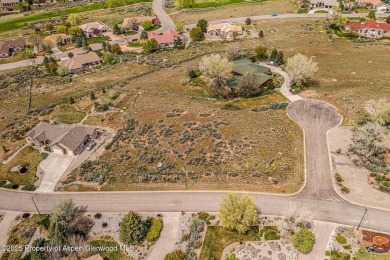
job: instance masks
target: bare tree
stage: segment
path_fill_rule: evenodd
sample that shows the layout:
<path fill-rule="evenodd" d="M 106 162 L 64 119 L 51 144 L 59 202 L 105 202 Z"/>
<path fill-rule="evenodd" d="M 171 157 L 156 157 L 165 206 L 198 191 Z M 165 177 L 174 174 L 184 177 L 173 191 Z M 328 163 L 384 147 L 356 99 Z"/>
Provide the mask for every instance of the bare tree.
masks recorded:
<path fill-rule="evenodd" d="M 226 49 L 226 54 L 229 60 L 233 60 L 237 58 L 242 57 L 245 53 L 245 52 L 244 48 L 240 45 L 228 45 L 228 47 Z"/>
<path fill-rule="evenodd" d="M 253 73 L 247 73 L 240 77 L 238 82 L 239 86 L 239 91 L 241 95 L 248 96 L 254 92 L 255 92 L 258 87 L 256 77 Z"/>
<path fill-rule="evenodd" d="M 67 240 L 67 245 L 70 247 L 80 249 L 78 250 L 71 251 L 67 258 L 67 259 L 74 260 L 82 259 L 84 255 L 85 251 L 82 249 L 84 249 L 85 241 L 84 237 L 80 235 L 70 235 Z"/>
<path fill-rule="evenodd" d="M 224 93 L 225 82 L 231 75 L 233 64 L 233 62 L 230 62 L 227 57 L 222 57 L 218 54 L 211 54 L 211 55 L 203 57 L 199 65 L 199 69 L 202 73 L 202 75 L 208 82 L 210 86 L 215 94 L 220 95 Z"/>
<path fill-rule="evenodd" d="M 312 222 L 312 215 L 310 211 L 305 207 L 299 207 L 295 204 L 293 202 L 289 202 L 288 206 L 287 207 L 283 209 L 284 218 L 280 219 L 278 223 L 279 228 L 280 226 L 280 231 L 282 236 L 286 236 L 290 230 L 296 232 L 299 228 Z"/>
<path fill-rule="evenodd" d="M 313 61 L 312 59 L 300 53 L 298 53 L 292 57 L 287 60 L 286 68 L 285 68 L 287 72 L 291 78 L 292 82 L 298 84 L 298 85 L 310 78 L 318 71 L 318 63 Z"/>

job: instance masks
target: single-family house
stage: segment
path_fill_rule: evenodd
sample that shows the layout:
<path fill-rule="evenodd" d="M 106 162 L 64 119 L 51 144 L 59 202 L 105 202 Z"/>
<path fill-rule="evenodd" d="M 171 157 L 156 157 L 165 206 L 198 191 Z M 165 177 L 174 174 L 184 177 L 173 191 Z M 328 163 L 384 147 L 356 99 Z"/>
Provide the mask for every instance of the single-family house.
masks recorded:
<path fill-rule="evenodd" d="M 99 22 L 91 22 L 89 23 L 83 24 L 79 26 L 83 31 L 86 37 L 100 36 L 102 34 L 100 33 L 108 32 L 112 32 L 112 29 L 109 27 Z"/>
<path fill-rule="evenodd" d="M 1 7 L 16 7 L 20 1 L 18 0 L 1 0 Z"/>
<path fill-rule="evenodd" d="M 228 23 L 221 23 L 219 24 L 209 24 L 207 28 L 207 34 L 213 36 L 224 36 L 228 39 L 233 38 L 234 36 L 235 33 L 237 37 L 239 37 L 243 35 L 243 31 L 241 26 L 236 25 L 232 25 Z"/>
<path fill-rule="evenodd" d="M 252 74 L 255 79 L 257 87 L 260 89 L 266 86 L 267 82 L 272 79 L 270 68 L 254 63 L 248 59 L 244 58 L 239 59 L 235 60 L 233 65 L 232 72 L 234 76 L 227 80 L 227 86 L 233 91 L 239 91 L 240 87 L 239 78 L 247 74 Z"/>
<path fill-rule="evenodd" d="M 137 17 L 125 18 L 122 24 L 122 29 L 129 30 L 138 30 L 138 28 L 142 23 L 144 21 L 148 20 L 152 22 L 152 24 L 158 24 L 159 22 L 158 18 L 150 16 L 139 16 L 141 17 Z"/>
<path fill-rule="evenodd" d="M 0 42 L 0 58 L 6 58 L 10 57 L 15 53 L 23 51 L 26 45 L 26 42 L 23 40 L 10 40 L 12 41 Z"/>
<path fill-rule="evenodd" d="M 383 22 L 379 22 L 372 20 L 365 20 L 367 21 L 348 22 L 345 27 L 345 30 L 350 32 L 354 31 L 359 35 L 369 37 L 382 37 L 390 35 L 390 24 Z"/>
<path fill-rule="evenodd" d="M 70 43 L 71 41 L 71 36 L 68 35 L 64 33 L 59 33 L 61 34 L 53 34 L 45 37 L 44 41 L 52 46 L 57 46 L 63 44 Z M 61 41 L 58 40 L 61 39 Z"/>
<path fill-rule="evenodd" d="M 101 59 L 95 52 L 91 51 L 89 52 L 84 54 L 80 54 L 73 57 L 65 60 L 61 60 L 58 64 L 60 66 L 64 66 L 68 68 L 71 73 L 76 73 L 84 69 L 92 67 L 101 64 Z"/>
<path fill-rule="evenodd" d="M 97 128 L 80 124 L 63 124 L 57 121 L 49 123 L 45 122 L 41 122 L 25 135 L 26 140 L 28 143 L 41 150 L 47 147 L 54 153 L 71 155 L 75 156 L 79 155 L 92 140 L 98 138 L 101 133 L 99 132 Z"/>
<path fill-rule="evenodd" d="M 339 7 L 340 4 L 339 4 L 338 0 L 310 0 L 310 9 L 315 9 L 319 8 L 328 9 L 332 9 L 336 7 Z"/>
<path fill-rule="evenodd" d="M 379 6 L 384 5 L 384 3 L 380 0 L 357 0 L 356 3 L 361 6 L 373 7 L 371 8 L 375 9 Z"/>
<path fill-rule="evenodd" d="M 180 37 L 178 33 L 175 30 L 169 29 L 162 33 L 158 34 L 154 32 L 149 33 L 148 36 L 148 40 L 154 39 L 157 41 L 160 48 L 171 48 L 175 46 L 176 42 Z"/>

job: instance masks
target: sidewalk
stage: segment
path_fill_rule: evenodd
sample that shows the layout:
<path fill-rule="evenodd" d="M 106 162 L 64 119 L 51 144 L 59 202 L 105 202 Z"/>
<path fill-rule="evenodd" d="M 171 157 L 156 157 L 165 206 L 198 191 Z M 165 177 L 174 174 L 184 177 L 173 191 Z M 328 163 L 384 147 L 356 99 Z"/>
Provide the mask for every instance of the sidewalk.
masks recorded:
<path fill-rule="evenodd" d="M 20 212 L 7 211 L 5 212 L 4 213 L 4 217 L 2 221 L 0 223 L 0 246 L 7 245 L 8 233 L 8 231 L 12 228 L 12 224 L 15 219 L 15 218 L 19 213 Z M 0 251 L 0 255 L 1 257 L 4 252 L 1 250 Z"/>

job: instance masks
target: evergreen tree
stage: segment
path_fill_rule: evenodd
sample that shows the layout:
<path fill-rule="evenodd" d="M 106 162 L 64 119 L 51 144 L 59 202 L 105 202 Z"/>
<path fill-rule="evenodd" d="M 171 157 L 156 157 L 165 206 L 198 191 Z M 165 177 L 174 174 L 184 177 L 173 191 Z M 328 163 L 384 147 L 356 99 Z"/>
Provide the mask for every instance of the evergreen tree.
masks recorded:
<path fill-rule="evenodd" d="M 284 64 L 284 55 L 282 51 L 279 51 L 275 59 L 275 65 L 280 66 Z"/>
<path fill-rule="evenodd" d="M 45 66 L 49 61 L 49 60 L 47 56 L 44 56 L 43 63 Z"/>
<path fill-rule="evenodd" d="M 276 58 L 278 54 L 278 51 L 275 49 L 273 49 L 271 53 L 270 59 L 268 60 L 275 62 Z"/>
<path fill-rule="evenodd" d="M 259 33 L 259 37 L 264 37 L 264 33 L 262 29 Z"/>
<path fill-rule="evenodd" d="M 120 28 L 119 28 L 118 24 L 115 24 L 113 29 L 114 33 L 114 34 L 118 35 L 122 33 Z"/>
<path fill-rule="evenodd" d="M 142 218 L 138 213 L 131 211 L 126 215 L 125 215 L 119 225 L 119 237 L 121 241 L 122 242 L 126 244 L 137 244 L 143 241 L 145 238 L 147 230 L 147 226 L 145 224 L 142 220 Z"/>
<path fill-rule="evenodd" d="M 144 30 L 141 32 L 140 39 L 144 40 L 148 39 L 148 35 L 146 31 Z"/>
<path fill-rule="evenodd" d="M 201 28 L 202 32 L 206 32 L 207 30 L 208 22 L 204 19 L 202 19 L 198 21 L 197 26 L 197 27 Z"/>
<path fill-rule="evenodd" d="M 82 45 L 82 38 L 80 37 L 76 37 L 75 46 L 77 48 L 81 47 Z"/>
<path fill-rule="evenodd" d="M 245 22 L 246 25 L 250 25 L 252 22 L 250 18 L 247 18 Z"/>

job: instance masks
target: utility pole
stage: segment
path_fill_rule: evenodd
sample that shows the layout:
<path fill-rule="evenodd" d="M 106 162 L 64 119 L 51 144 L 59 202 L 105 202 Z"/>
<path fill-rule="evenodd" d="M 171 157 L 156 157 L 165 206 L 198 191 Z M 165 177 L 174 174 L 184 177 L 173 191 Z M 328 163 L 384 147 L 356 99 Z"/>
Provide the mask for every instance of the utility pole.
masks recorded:
<path fill-rule="evenodd" d="M 357 228 L 357 231 L 359 229 L 362 223 L 367 212 L 367 209 L 365 209 L 365 211 L 359 224 Z"/>
<path fill-rule="evenodd" d="M 39 215 L 41 215 L 41 214 L 34 200 L 34 196 L 31 197 L 31 198 L 34 205 Z"/>

